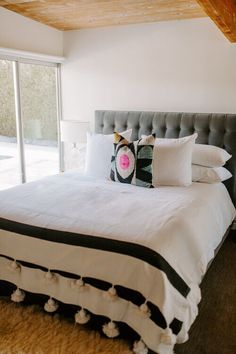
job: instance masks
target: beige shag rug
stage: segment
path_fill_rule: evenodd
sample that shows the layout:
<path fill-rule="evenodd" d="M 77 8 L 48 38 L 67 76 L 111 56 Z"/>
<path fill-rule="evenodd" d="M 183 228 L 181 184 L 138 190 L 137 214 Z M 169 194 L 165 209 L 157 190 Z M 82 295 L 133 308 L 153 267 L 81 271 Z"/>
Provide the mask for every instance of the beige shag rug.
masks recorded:
<path fill-rule="evenodd" d="M 34 306 L 30 305 L 26 306 L 19 304 L 12 303 L 9 299 L 1 298 L 0 301 L 0 354 L 131 354 L 130 344 L 121 339 L 108 339 L 101 336 L 98 331 L 89 330 L 80 325 L 75 325 L 72 321 L 57 314 L 53 316 L 48 315 L 38 306 Z"/>

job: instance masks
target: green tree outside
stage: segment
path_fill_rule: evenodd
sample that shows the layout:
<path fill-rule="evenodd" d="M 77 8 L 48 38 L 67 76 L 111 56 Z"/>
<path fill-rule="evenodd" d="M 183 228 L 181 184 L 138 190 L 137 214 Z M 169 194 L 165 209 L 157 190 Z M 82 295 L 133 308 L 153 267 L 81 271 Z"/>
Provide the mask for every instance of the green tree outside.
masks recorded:
<path fill-rule="evenodd" d="M 20 64 L 20 77 L 21 97 L 24 135 L 26 142 L 36 143 L 45 142 L 45 144 L 56 143 L 57 139 L 57 118 L 56 95 L 56 71 L 54 67 L 26 64 Z M 13 74 L 11 61 L 0 60 L 0 136 L 15 138 L 16 136 L 15 110 L 14 99 Z"/>

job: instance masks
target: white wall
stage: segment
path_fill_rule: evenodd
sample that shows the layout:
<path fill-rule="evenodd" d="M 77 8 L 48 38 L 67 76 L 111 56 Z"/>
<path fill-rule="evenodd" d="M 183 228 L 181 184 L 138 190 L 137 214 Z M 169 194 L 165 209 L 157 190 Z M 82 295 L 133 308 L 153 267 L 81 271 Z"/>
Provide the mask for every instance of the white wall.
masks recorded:
<path fill-rule="evenodd" d="M 63 111 L 65 119 L 92 120 L 96 109 L 174 111 L 215 112 L 236 112 L 236 44 L 230 44 L 209 18 L 188 20 L 155 23 L 64 32 L 64 55 L 68 58 L 62 67 Z"/>
<path fill-rule="evenodd" d="M 0 7 L 0 47 L 4 47 L 8 48 L 28 51 L 51 55 L 61 56 L 63 53 L 63 33 L 59 31 L 32 20 Z"/>

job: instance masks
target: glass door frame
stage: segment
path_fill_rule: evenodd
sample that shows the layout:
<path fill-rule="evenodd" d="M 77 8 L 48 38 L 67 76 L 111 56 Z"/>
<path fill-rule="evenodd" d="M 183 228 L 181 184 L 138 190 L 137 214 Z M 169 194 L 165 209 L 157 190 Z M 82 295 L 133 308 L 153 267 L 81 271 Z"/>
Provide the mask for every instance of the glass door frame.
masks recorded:
<path fill-rule="evenodd" d="M 22 112 L 21 99 L 20 76 L 20 67 L 19 69 L 21 63 L 28 64 L 41 65 L 55 67 L 56 69 L 56 96 L 57 116 L 58 148 L 59 154 L 58 158 L 59 164 L 59 172 L 64 172 L 63 151 L 63 147 L 61 141 L 60 126 L 60 122 L 62 118 L 62 106 L 61 83 L 61 64 L 59 63 L 47 62 L 38 60 L 30 59 L 13 58 L 0 54 L 0 60 L 4 60 L 11 61 L 13 66 L 13 76 L 14 90 L 15 112 L 16 123 L 17 137 L 17 146 L 19 159 L 20 175 L 20 179 L 21 183 L 26 183 L 26 168 L 25 159 L 24 138 L 23 125 Z"/>

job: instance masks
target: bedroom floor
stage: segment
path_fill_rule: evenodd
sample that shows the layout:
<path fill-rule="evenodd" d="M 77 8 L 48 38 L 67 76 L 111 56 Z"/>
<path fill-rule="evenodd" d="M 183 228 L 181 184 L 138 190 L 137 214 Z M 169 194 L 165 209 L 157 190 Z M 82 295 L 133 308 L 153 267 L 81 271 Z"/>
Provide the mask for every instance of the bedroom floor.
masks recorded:
<path fill-rule="evenodd" d="M 61 320 L 58 314 L 51 316 L 40 310 L 38 306 L 30 306 L 20 305 L 10 302 L 8 297 L 0 299 L 0 354 L 97 354 L 132 354 L 130 343 L 123 340 L 110 340 L 100 335 L 98 331 L 87 330 L 84 326 L 75 326 L 70 318 Z M 190 334 L 190 340 L 186 343 L 182 345 L 178 345 L 175 350 L 176 354 L 236 354 L 236 305 L 235 301 L 236 287 L 235 277 L 236 273 L 236 232 L 233 233 L 227 239 L 216 258 L 202 284 L 202 293 L 203 299 L 201 303 L 199 315 L 192 328 Z"/>
<path fill-rule="evenodd" d="M 201 285 L 202 295 L 202 300 L 200 304 L 198 316 L 190 331 L 190 340 L 184 344 L 176 346 L 175 354 L 236 354 L 236 231 L 230 233 L 222 247 L 208 271 L 208 272 Z"/>

